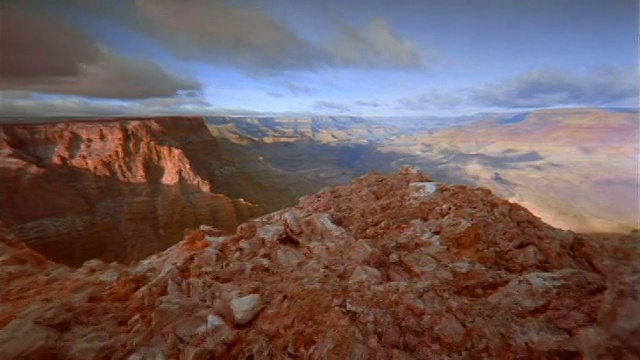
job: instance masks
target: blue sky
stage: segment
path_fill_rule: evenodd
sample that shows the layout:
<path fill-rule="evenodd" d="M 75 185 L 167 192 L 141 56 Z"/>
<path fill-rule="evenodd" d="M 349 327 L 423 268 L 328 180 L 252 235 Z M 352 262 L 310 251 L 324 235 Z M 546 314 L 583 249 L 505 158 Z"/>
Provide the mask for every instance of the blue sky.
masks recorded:
<path fill-rule="evenodd" d="M 0 115 L 38 115 L 196 113 L 300 113 L 390 116 L 415 115 L 458 115 L 489 111 L 507 111 L 553 107 L 598 106 L 638 106 L 638 18 L 638 3 L 634 0 L 441 0 L 409 1 L 211 0 L 154 0 L 97 2 L 9 0 L 1 4 Z"/>

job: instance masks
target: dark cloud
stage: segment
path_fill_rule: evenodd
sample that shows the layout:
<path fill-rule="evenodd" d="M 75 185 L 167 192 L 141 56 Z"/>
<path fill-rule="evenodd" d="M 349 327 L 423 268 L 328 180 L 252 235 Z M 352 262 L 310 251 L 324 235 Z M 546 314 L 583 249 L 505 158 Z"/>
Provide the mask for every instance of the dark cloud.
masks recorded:
<path fill-rule="evenodd" d="M 558 70 L 548 69 L 537 70 L 504 82 L 486 86 L 478 89 L 471 89 L 471 101 L 484 106 L 507 108 L 547 107 L 562 105 L 597 106 L 615 104 L 620 102 L 637 101 L 638 93 L 637 71 L 633 68 L 607 67 L 595 71 L 589 74 L 577 74 Z"/>
<path fill-rule="evenodd" d="M 203 59 L 248 66 L 256 66 L 267 69 L 284 68 L 303 68 L 310 67 L 321 57 L 310 44 L 296 35 L 290 28 L 276 21 L 260 9 L 255 7 L 227 4 L 222 1 L 190 0 L 181 1 L 165 0 L 138 0 L 136 4 L 149 22 L 145 24 L 152 26 L 147 29 L 164 41 L 177 55 L 186 58 Z"/>
<path fill-rule="evenodd" d="M 218 0 L 138 0 L 130 3 L 120 3 L 119 11 L 115 11 L 111 3 L 87 2 L 71 2 L 74 6 L 79 4 L 86 10 L 125 24 L 129 27 L 159 40 L 176 56 L 184 59 L 199 60 L 252 71 L 258 75 L 271 74 L 280 70 L 311 69 L 331 67 L 377 68 L 415 68 L 423 65 L 421 54 L 411 41 L 399 37 L 389 23 L 382 19 L 374 19 L 361 29 L 342 23 L 334 34 L 321 41 L 313 42 L 300 36 L 293 28 L 281 20 L 276 19 L 251 1 L 237 2 Z"/>
<path fill-rule="evenodd" d="M 323 100 L 315 101 L 313 108 L 318 111 L 323 111 L 343 113 L 350 112 L 352 109 L 352 107 L 346 104 L 338 102 L 332 101 Z"/>
<path fill-rule="evenodd" d="M 0 19 L 0 88 L 5 89 L 71 94 L 95 97 L 122 98 L 142 98 L 172 96 L 182 90 L 197 90 L 201 87 L 194 79 L 187 79 L 168 73 L 158 65 L 148 60 L 140 60 L 124 57 L 98 44 L 77 28 L 59 18 L 54 18 L 32 8 L 21 6 L 19 2 L 2 3 Z"/>

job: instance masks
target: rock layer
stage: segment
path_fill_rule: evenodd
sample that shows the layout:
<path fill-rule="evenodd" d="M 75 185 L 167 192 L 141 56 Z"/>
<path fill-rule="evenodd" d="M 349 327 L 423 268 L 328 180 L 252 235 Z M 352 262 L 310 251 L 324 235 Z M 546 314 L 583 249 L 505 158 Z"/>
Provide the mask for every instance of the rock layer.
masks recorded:
<path fill-rule="evenodd" d="M 164 249 L 182 239 L 185 228 L 207 223 L 230 233 L 241 222 L 262 212 L 259 207 L 236 197 L 239 192 L 229 189 L 224 181 L 217 183 L 216 170 L 222 166 L 223 158 L 218 144 L 210 134 L 201 118 L 156 118 L 152 119 L 122 119 L 27 125 L 4 125 L 0 127 L 0 220 L 15 237 L 54 260 L 77 266 L 90 258 L 100 258 L 106 261 L 127 261 L 139 259 Z"/>
<path fill-rule="evenodd" d="M 397 175 L 367 175 L 345 186 L 333 188 L 302 198 L 297 207 L 285 209 L 244 223 L 231 235 L 223 236 L 214 229 L 202 227 L 171 248 L 130 266 L 91 260 L 76 270 L 50 262 L 15 240 L 0 245 L 0 358 L 143 359 L 149 358 L 220 359 L 242 358 L 431 359 L 500 358 L 510 359 L 587 358 L 634 358 L 640 355 L 639 236 L 602 239 L 551 228 L 522 207 L 497 198 L 487 190 L 433 183 L 424 175 L 407 168 Z"/>

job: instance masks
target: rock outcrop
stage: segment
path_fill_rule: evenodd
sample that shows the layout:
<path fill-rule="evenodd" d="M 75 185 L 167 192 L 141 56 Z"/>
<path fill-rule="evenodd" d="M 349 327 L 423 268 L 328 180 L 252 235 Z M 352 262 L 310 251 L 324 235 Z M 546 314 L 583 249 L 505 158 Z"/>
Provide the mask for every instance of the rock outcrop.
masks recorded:
<path fill-rule="evenodd" d="M 401 359 L 466 359 L 637 358 L 640 354 L 640 239 L 636 236 L 600 239 L 551 228 L 520 206 L 498 199 L 487 190 L 433 183 L 422 174 L 407 168 L 397 175 L 367 175 L 345 186 L 333 188 L 302 198 L 298 205 L 241 224 L 233 235 L 224 236 L 207 226 L 190 232 L 183 241 L 168 249 L 130 266 L 93 260 L 76 269 L 52 263 L 17 241 L 0 242 L 0 358 L 135 359 L 162 358 L 203 359 L 270 358 Z"/>
<path fill-rule="evenodd" d="M 0 125 L 0 221 L 14 236 L 55 261 L 76 265 L 93 258 L 125 262 L 140 259 L 165 249 L 183 238 L 185 228 L 207 223 L 230 233 L 240 223 L 262 212 L 259 207 L 238 197 L 239 191 L 217 175 L 224 162 L 219 146 L 207 129 L 202 118 L 125 119 L 21 125 Z"/>

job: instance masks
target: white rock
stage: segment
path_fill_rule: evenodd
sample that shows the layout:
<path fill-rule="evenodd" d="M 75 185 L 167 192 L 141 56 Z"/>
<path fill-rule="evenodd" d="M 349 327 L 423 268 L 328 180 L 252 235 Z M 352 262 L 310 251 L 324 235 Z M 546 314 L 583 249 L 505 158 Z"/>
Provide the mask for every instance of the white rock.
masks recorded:
<path fill-rule="evenodd" d="M 427 196 L 425 195 L 430 195 L 434 193 L 438 190 L 438 183 L 434 182 L 414 182 L 409 185 L 413 188 L 412 189 L 416 192 L 416 195 Z"/>
<path fill-rule="evenodd" d="M 250 322 L 261 309 L 261 296 L 258 294 L 253 294 L 234 299 L 230 303 L 230 305 L 236 324 L 242 325 Z"/>
<path fill-rule="evenodd" d="M 329 214 L 325 213 L 317 213 L 311 216 L 311 220 L 315 227 L 321 229 L 326 229 L 330 234 L 336 236 L 344 234 L 344 230 L 333 222 Z"/>
<path fill-rule="evenodd" d="M 218 316 L 214 314 L 209 314 L 207 317 L 207 329 L 212 329 L 224 324 L 224 321 Z"/>
<path fill-rule="evenodd" d="M 277 223 L 275 224 L 269 224 L 262 227 L 258 229 L 258 236 L 266 241 L 270 242 L 277 241 L 284 233 L 285 229 L 283 225 Z"/>
<path fill-rule="evenodd" d="M 292 211 L 288 211 L 283 214 L 283 219 L 285 220 L 288 227 L 294 234 L 300 234 L 302 231 L 297 214 L 296 214 Z"/>
<path fill-rule="evenodd" d="M 281 247 L 277 250 L 276 257 L 278 262 L 284 265 L 294 266 L 301 262 L 305 259 L 304 255 L 293 249 L 285 247 Z"/>

